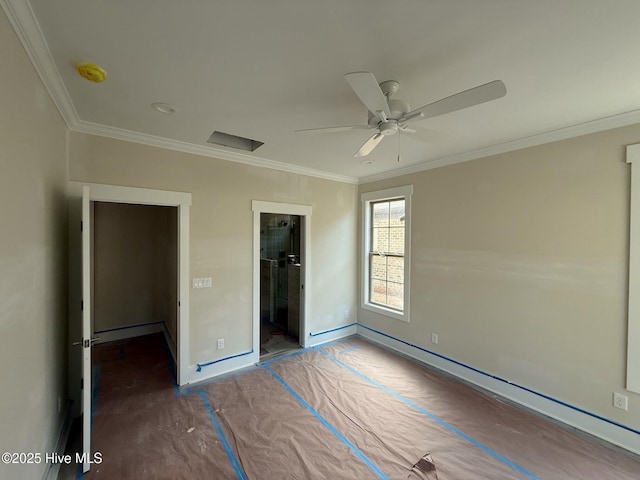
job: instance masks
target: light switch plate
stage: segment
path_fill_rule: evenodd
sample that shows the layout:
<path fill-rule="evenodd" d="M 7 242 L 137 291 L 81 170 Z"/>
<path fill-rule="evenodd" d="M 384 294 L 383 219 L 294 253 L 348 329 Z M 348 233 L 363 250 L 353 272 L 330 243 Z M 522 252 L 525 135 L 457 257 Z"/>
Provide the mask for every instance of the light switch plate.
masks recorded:
<path fill-rule="evenodd" d="M 211 288 L 212 286 L 212 278 L 210 277 L 203 277 L 199 278 L 193 278 L 192 283 L 192 285 L 194 289 L 199 288 Z"/>

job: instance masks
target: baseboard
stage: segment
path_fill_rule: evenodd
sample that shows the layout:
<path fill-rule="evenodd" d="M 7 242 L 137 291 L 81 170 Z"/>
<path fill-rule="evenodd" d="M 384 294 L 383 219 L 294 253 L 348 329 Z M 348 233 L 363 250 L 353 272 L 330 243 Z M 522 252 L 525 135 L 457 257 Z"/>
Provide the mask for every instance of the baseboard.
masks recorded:
<path fill-rule="evenodd" d="M 200 363 L 195 366 L 190 367 L 188 381 L 184 384 L 194 384 L 206 381 L 218 376 L 228 374 L 232 372 L 254 366 L 260 361 L 260 357 L 258 353 L 250 351 L 205 363 Z M 356 334 L 356 324 L 354 323 L 315 333 L 311 333 L 306 343 L 305 348 L 310 348 Z"/>
<path fill-rule="evenodd" d="M 53 453 L 57 453 L 60 459 L 64 454 L 71 429 L 73 418 L 71 414 L 73 401 L 69 400 L 68 399 L 62 424 L 53 452 Z M 59 463 L 51 463 L 47 465 L 42 477 L 43 480 L 57 480 L 61 464 Z"/>
<path fill-rule="evenodd" d="M 323 344 L 351 336 L 357 334 L 357 324 L 351 324 L 338 327 L 315 333 L 311 333 L 304 347 L 308 348 Z"/>
<path fill-rule="evenodd" d="M 199 364 L 189 367 L 188 378 L 184 385 L 189 385 L 206 381 L 216 377 L 249 367 L 256 365 L 259 361 L 259 353 L 251 351 L 246 352 L 205 363 Z"/>
<path fill-rule="evenodd" d="M 625 426 L 552 398 L 546 395 L 497 377 L 407 342 L 393 337 L 384 333 L 363 325 L 357 325 L 357 331 L 358 335 L 443 371 L 453 376 L 496 394 L 524 407 L 591 435 L 630 452 L 636 455 L 640 455 L 640 433 Z"/>
<path fill-rule="evenodd" d="M 162 320 L 157 322 L 120 327 L 112 329 L 97 331 L 93 334 L 99 338 L 93 343 L 97 344 L 131 338 L 156 333 L 163 332 L 164 328 Z"/>
<path fill-rule="evenodd" d="M 165 339 L 168 348 L 173 358 L 174 364 L 177 365 L 177 355 L 176 346 L 174 341 L 169 333 L 167 326 L 166 327 L 166 322 L 162 322 L 162 329 Z"/>

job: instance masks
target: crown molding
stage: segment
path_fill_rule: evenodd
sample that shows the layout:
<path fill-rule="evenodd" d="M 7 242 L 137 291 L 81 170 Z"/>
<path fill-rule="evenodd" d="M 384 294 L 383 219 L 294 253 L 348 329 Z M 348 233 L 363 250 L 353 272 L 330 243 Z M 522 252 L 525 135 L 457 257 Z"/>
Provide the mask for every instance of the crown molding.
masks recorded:
<path fill-rule="evenodd" d="M 77 121 L 78 116 L 69 94 L 60 76 L 47 43 L 29 2 L 24 0 L 0 0 L 0 5 L 4 11 L 36 71 L 66 124 L 71 129 Z"/>
<path fill-rule="evenodd" d="M 615 128 L 640 123 L 640 110 L 636 110 L 550 131 L 495 145 L 437 159 L 411 166 L 357 178 L 266 159 L 221 149 L 168 139 L 132 131 L 81 121 L 56 66 L 47 43 L 29 2 L 24 0 L 0 0 L 0 3 L 33 65 L 66 124 L 71 131 L 91 134 L 229 161 L 350 184 L 364 184 L 481 158 Z"/>
<path fill-rule="evenodd" d="M 640 109 L 558 129 L 491 146 L 437 159 L 403 168 L 359 178 L 359 184 L 364 184 L 415 173 L 435 168 L 473 160 L 526 148 L 550 143 L 608 130 L 640 123 Z"/>
<path fill-rule="evenodd" d="M 71 130 L 82 133 L 100 136 L 172 150 L 187 153 L 223 160 L 282 171 L 288 173 L 304 175 L 344 183 L 357 184 L 359 180 L 355 177 L 346 176 L 281 162 L 261 158 L 214 147 L 194 144 L 118 128 L 106 126 L 79 120 Z"/>
<path fill-rule="evenodd" d="M 260 167 L 350 184 L 358 184 L 357 178 L 266 159 L 213 147 L 202 146 L 122 129 L 97 124 L 80 120 L 69 94 L 62 80 L 40 26 L 28 1 L 22 0 L 0 0 L 0 3 L 34 67 L 50 95 L 68 128 L 72 131 L 96 135 L 188 153 Z"/>

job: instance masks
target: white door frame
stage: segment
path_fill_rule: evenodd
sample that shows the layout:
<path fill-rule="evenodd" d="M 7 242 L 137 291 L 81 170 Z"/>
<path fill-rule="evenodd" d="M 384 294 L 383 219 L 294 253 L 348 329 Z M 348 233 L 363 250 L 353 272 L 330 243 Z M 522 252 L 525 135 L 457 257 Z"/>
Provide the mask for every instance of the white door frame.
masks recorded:
<path fill-rule="evenodd" d="M 85 474 L 90 469 L 92 409 L 92 377 L 91 354 L 93 326 L 92 317 L 92 292 L 91 283 L 92 279 L 91 238 L 91 205 L 88 187 L 83 187 L 81 214 L 81 233 L 82 267 L 81 325 L 82 337 L 80 343 L 82 351 L 82 390 L 81 394 L 82 416 L 82 470 Z"/>
<path fill-rule="evenodd" d="M 312 206 L 252 200 L 253 218 L 253 340 L 253 352 L 259 359 L 260 345 L 260 241 L 261 225 L 260 221 L 262 213 L 269 213 L 301 216 L 302 221 L 301 258 L 300 335 L 299 341 L 302 347 L 308 347 L 309 327 L 307 320 L 307 314 L 309 275 L 311 268 L 310 254 L 311 236 L 311 222 Z"/>
<path fill-rule="evenodd" d="M 165 206 L 178 207 L 178 255 L 177 310 L 176 314 L 177 322 L 177 345 L 176 372 L 178 385 L 185 385 L 189 380 L 189 265 L 189 212 L 192 201 L 190 193 L 98 184 L 84 184 L 83 190 L 87 188 L 90 201 Z"/>

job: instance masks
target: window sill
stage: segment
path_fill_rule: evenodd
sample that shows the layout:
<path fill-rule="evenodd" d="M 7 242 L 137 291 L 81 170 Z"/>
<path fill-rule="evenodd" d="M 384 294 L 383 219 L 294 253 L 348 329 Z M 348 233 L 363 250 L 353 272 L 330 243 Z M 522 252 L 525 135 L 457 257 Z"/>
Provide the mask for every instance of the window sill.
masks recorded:
<path fill-rule="evenodd" d="M 381 315 L 399 320 L 405 322 L 409 323 L 409 312 L 407 311 L 401 312 L 370 303 L 365 302 L 360 306 L 364 309 Z"/>

